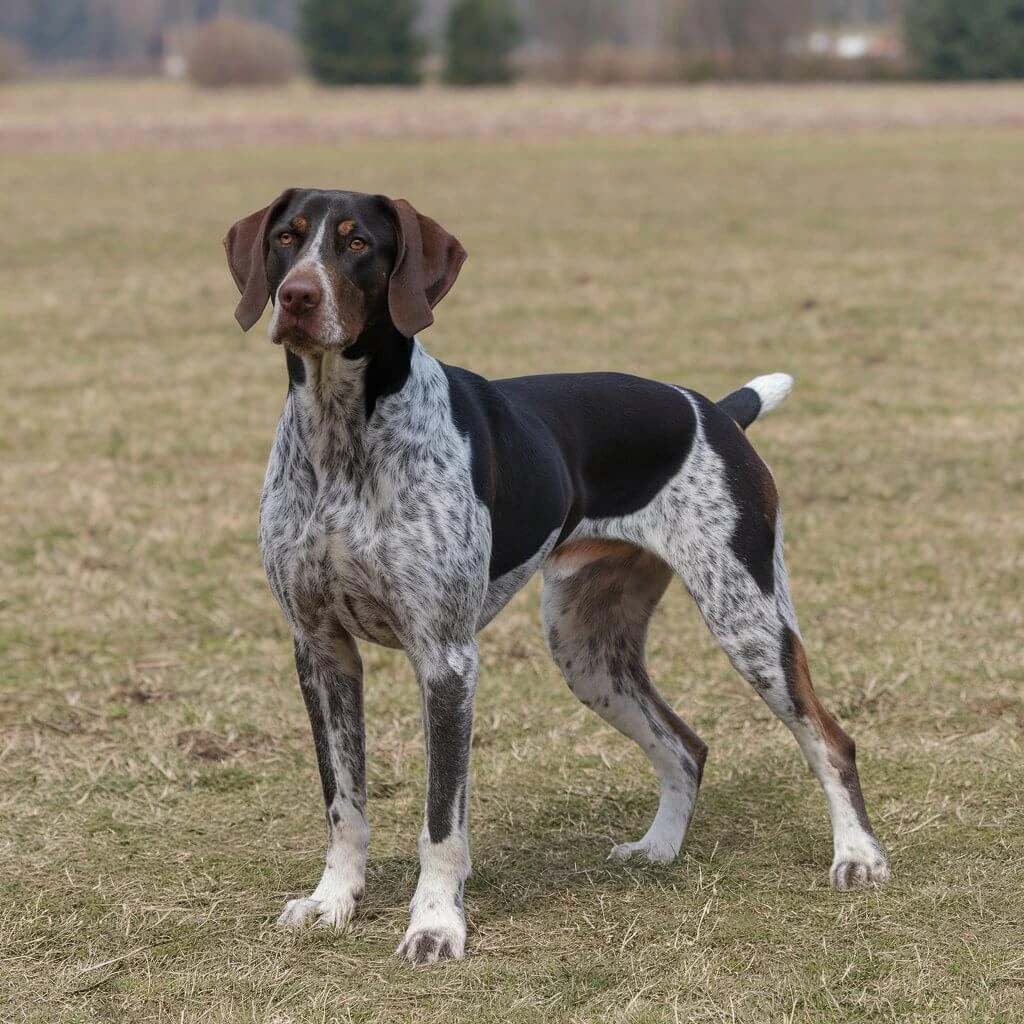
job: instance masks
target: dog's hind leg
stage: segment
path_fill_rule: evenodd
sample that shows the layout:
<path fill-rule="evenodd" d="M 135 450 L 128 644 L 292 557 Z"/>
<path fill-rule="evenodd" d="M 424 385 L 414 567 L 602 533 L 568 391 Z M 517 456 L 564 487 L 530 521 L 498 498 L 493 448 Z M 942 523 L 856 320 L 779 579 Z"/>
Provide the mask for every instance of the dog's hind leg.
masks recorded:
<path fill-rule="evenodd" d="M 589 544 L 583 541 L 557 552 L 545 565 L 542 610 L 546 637 L 551 653 L 576 697 L 644 749 L 659 777 L 660 799 L 655 819 L 641 840 L 613 847 L 612 856 L 621 860 L 636 854 L 656 863 L 675 859 L 685 839 L 694 807 L 708 748 L 678 716 L 655 689 L 646 671 L 644 649 L 648 622 L 671 577 L 671 570 L 654 556 L 626 544 Z"/>
<path fill-rule="evenodd" d="M 707 623 L 736 668 L 791 731 L 823 789 L 828 803 L 833 827 L 834 857 L 830 875 L 834 888 L 845 889 L 888 879 L 889 872 L 885 855 L 873 832 L 865 808 L 855 758 L 855 745 L 817 697 L 812 684 L 802 642 L 791 607 L 782 563 L 781 541 L 772 595 L 765 595 L 751 576 L 745 573 L 729 550 L 706 552 L 704 558 L 684 558 L 681 572 Z"/>
<path fill-rule="evenodd" d="M 854 744 L 817 697 L 813 687 L 789 591 L 783 552 L 781 515 L 775 485 L 768 469 L 731 422 L 724 429 L 710 414 L 704 428 L 717 430 L 715 444 L 696 447 L 678 489 L 669 493 L 661 512 L 664 532 L 652 531 L 655 548 L 683 578 L 706 622 L 737 669 L 794 736 L 825 793 L 832 821 L 834 848 L 830 879 L 837 890 L 885 880 L 890 876 L 885 854 L 872 830 L 865 807 L 856 765 Z M 726 442 L 732 446 L 729 462 L 723 462 L 718 450 L 727 451 Z"/>

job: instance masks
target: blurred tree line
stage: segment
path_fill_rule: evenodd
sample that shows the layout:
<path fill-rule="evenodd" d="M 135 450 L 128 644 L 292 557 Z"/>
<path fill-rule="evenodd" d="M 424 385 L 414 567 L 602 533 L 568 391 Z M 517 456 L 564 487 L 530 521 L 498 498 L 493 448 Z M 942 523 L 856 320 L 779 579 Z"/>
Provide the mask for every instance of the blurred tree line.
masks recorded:
<path fill-rule="evenodd" d="M 412 82 L 419 78 L 422 56 L 447 55 L 445 78 L 454 82 L 504 81 L 512 76 L 511 51 L 558 68 L 556 78 L 586 78 L 596 53 L 673 54 L 716 61 L 719 72 L 769 76 L 782 72 L 795 47 L 816 29 L 901 27 L 918 70 L 931 77 L 996 77 L 1024 75 L 1024 0 L 0 0 L 0 36 L 19 42 L 36 62 L 78 61 L 113 64 L 162 59 L 170 33 L 226 16 L 267 23 L 304 42 L 309 69 L 318 77 L 333 82 Z"/>
<path fill-rule="evenodd" d="M 932 79 L 987 79 L 1024 77 L 1024 0 L 907 0 L 906 35 L 907 44 L 921 73 Z"/>
<path fill-rule="evenodd" d="M 268 22 L 289 33 L 295 30 L 300 0 L 0 0 L 0 35 L 22 44 L 33 59 L 46 62 L 70 60 L 104 62 L 132 61 L 155 53 L 161 47 L 164 32 L 177 27 L 206 21 L 225 14 Z"/>
<path fill-rule="evenodd" d="M 901 0 L 502 0 L 501 5 L 512 13 L 524 43 L 536 42 L 570 50 L 602 43 L 647 47 L 680 41 L 679 29 L 691 8 L 694 15 L 686 29 L 694 45 L 715 45 L 758 32 L 772 21 L 770 11 L 779 10 L 782 21 L 792 21 L 794 10 L 807 22 L 863 24 L 894 19 Z M 0 5 L 0 35 L 21 42 L 35 59 L 81 59 L 112 60 L 136 57 L 145 52 L 146 45 L 165 30 L 222 16 L 262 20 L 292 34 L 299 30 L 304 0 L 1 0 Z M 416 33 L 429 49 L 442 49 L 452 9 L 465 5 L 457 0 L 367 0 L 362 9 L 389 17 L 387 10 L 396 4 L 410 8 Z M 359 8 L 358 0 L 328 0 L 313 6 L 327 8 Z"/>

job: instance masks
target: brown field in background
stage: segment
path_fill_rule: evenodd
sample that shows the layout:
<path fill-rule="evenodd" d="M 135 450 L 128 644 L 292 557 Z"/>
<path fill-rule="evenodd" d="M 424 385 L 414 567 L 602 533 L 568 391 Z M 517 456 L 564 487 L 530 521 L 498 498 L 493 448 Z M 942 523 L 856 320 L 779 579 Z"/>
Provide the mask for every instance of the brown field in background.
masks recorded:
<path fill-rule="evenodd" d="M 1019 1024 L 1024 1017 L 1024 328 L 1024 86 L 472 91 L 195 93 L 180 84 L 31 84 L 0 93 L 0 741 L 0 1022 L 534 1024 Z M 839 895 L 828 888 L 831 837 L 824 799 L 791 737 L 731 668 L 680 585 L 672 585 L 652 624 L 648 660 L 660 690 L 711 747 L 688 847 L 669 867 L 607 863 L 610 844 L 641 836 L 657 806 L 657 783 L 642 753 L 573 699 L 545 650 L 536 580 L 482 633 L 471 808 L 474 873 L 467 885 L 468 960 L 419 970 L 394 959 L 415 882 L 425 780 L 419 693 L 404 655 L 365 644 L 370 851 L 366 897 L 348 933 L 282 933 L 271 926 L 286 899 L 309 892 L 321 874 L 325 821 L 309 727 L 293 671 L 291 637 L 265 583 L 256 542 L 258 494 L 287 375 L 262 326 L 242 335 L 220 241 L 228 225 L 294 183 L 405 195 L 459 236 L 471 257 L 422 342 L 437 357 L 491 376 L 587 369 L 631 371 L 719 396 L 760 372 L 792 371 L 797 388 L 780 410 L 750 431 L 780 485 L 795 600 L 817 690 L 855 739 L 868 806 L 895 873 L 887 888 Z M 451 138 L 506 131 L 531 139 Z M 401 131 L 431 139 L 367 139 Z"/>
<path fill-rule="evenodd" d="M 507 89 L 322 89 L 300 80 L 285 88 L 199 91 L 183 83 L 143 79 L 137 82 L 40 82 L 0 91 L 0 149 L 101 148 L 143 146 L 212 146 L 343 142 L 374 138 L 440 139 L 642 134 L 667 135 L 797 132 L 869 132 L 938 127 L 1024 127 L 1024 83 L 992 83 L 951 86 L 934 84 L 622 86 L 604 88 L 519 86 Z"/>

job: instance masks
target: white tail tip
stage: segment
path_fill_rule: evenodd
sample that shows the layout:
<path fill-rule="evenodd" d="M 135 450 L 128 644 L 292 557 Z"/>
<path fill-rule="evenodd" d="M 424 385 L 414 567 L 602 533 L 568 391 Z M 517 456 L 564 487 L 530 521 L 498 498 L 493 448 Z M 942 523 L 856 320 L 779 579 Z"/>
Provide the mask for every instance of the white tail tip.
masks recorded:
<path fill-rule="evenodd" d="M 744 386 L 756 391 L 761 403 L 760 417 L 767 414 L 779 406 L 789 394 L 794 384 L 794 379 L 791 375 L 784 373 L 774 373 L 756 377 Z"/>

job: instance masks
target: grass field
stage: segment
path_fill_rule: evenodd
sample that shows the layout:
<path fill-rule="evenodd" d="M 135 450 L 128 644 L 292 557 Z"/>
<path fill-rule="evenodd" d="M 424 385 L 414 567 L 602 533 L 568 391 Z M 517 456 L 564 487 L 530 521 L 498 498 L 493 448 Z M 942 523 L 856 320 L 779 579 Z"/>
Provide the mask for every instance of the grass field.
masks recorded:
<path fill-rule="evenodd" d="M 0 1021 L 467 1021 L 1016 1022 L 1024 1018 L 1024 344 L 1024 136 L 1014 130 L 930 128 L 903 132 L 517 140 L 382 141 L 248 147 L 3 150 L 0 160 L 0 352 L 5 414 L 0 446 Z M 760 371 L 793 371 L 798 387 L 781 411 L 751 432 L 780 482 L 795 595 L 818 690 L 857 740 L 867 801 L 895 871 L 888 888 L 840 896 L 826 886 L 831 841 L 824 801 L 790 737 L 727 664 L 680 586 L 672 588 L 652 627 L 651 674 L 712 748 L 689 845 L 677 864 L 655 870 L 607 863 L 610 843 L 640 836 L 654 811 L 657 785 L 640 752 L 573 700 L 543 648 L 535 583 L 483 635 L 472 800 L 474 874 L 468 886 L 469 959 L 417 970 L 394 960 L 416 874 L 423 777 L 418 692 L 402 655 L 365 645 L 372 844 L 363 911 L 349 934 L 280 934 L 271 926 L 285 899 L 308 892 L 320 875 L 324 819 L 308 725 L 294 677 L 289 636 L 264 582 L 255 539 L 258 489 L 285 382 L 282 356 L 258 331 L 243 337 L 231 318 L 236 297 L 219 246 L 225 227 L 290 184 L 334 185 L 407 196 L 463 239 L 471 259 L 423 342 L 441 358 L 490 374 L 612 367 L 689 385 L 717 397 Z"/>

